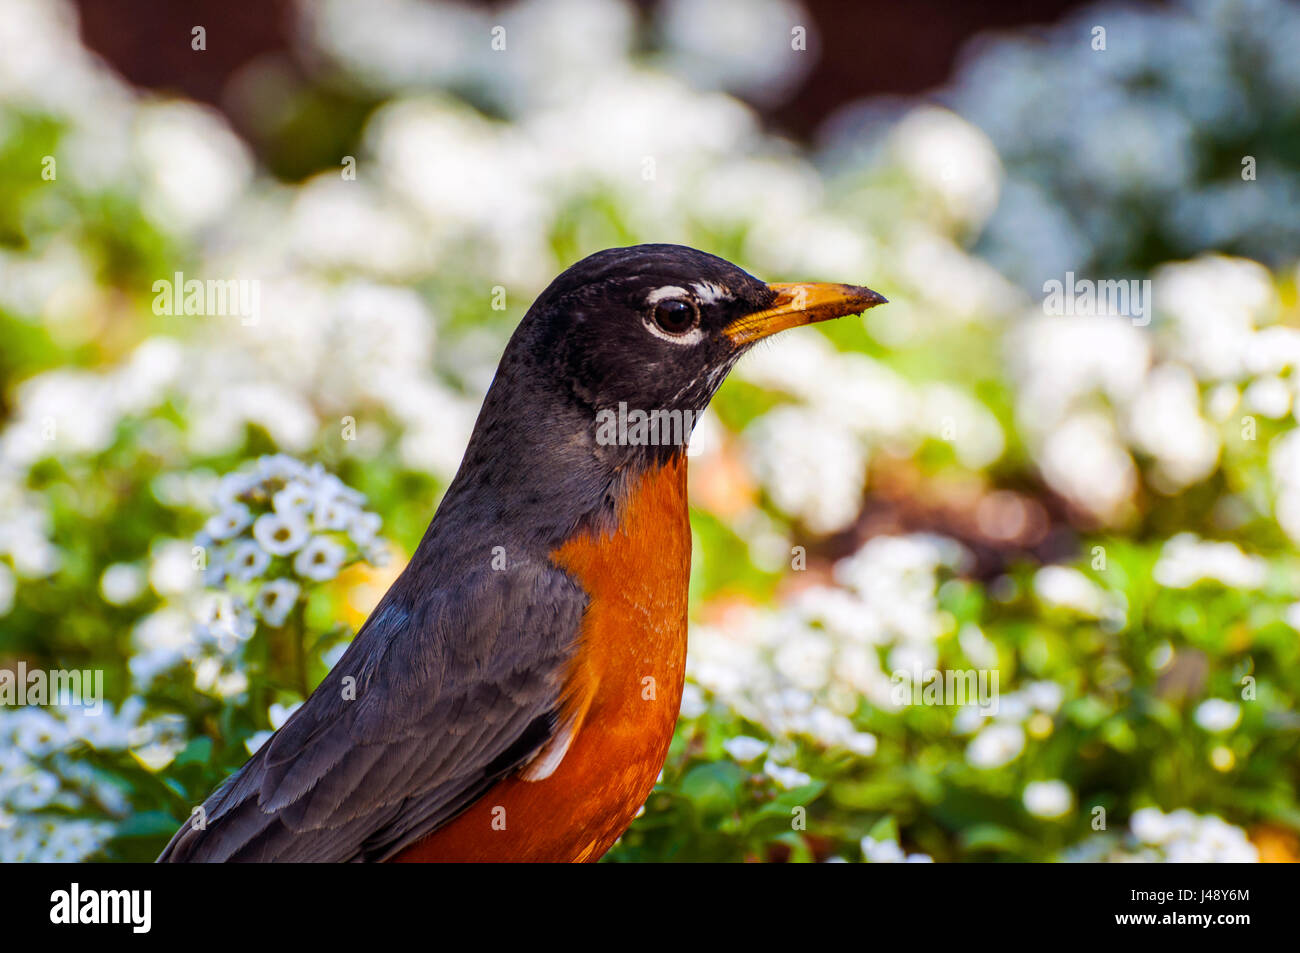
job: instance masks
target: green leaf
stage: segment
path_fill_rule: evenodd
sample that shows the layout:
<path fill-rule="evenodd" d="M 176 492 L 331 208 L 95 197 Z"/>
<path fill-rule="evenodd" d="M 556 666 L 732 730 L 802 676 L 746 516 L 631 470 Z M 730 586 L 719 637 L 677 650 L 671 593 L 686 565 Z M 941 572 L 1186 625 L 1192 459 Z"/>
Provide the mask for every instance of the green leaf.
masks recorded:
<path fill-rule="evenodd" d="M 213 746 L 211 738 L 204 736 L 200 736 L 191 740 L 177 756 L 174 762 L 177 767 L 182 767 L 192 764 L 206 765 L 211 759 Z"/>
<path fill-rule="evenodd" d="M 679 793 L 692 802 L 701 813 L 714 814 L 735 809 L 738 802 L 740 789 L 746 776 L 740 767 L 733 762 L 724 761 L 698 765 L 687 772 L 679 787 Z"/>
<path fill-rule="evenodd" d="M 117 838 L 135 838 L 169 836 L 176 831 L 180 824 L 173 816 L 163 811 L 147 811 L 134 814 L 120 823 L 115 832 Z"/>

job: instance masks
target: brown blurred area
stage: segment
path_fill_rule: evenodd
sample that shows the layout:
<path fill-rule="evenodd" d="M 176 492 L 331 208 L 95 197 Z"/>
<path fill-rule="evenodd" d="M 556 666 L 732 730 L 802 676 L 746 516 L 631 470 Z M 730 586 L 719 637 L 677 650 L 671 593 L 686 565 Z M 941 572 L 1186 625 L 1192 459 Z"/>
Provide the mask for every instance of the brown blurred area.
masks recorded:
<path fill-rule="evenodd" d="M 188 98 L 221 106 L 227 81 L 236 70 L 264 54 L 287 51 L 293 23 L 293 3 L 283 0 L 233 3 L 216 0 L 189 0 L 181 4 L 168 0 L 77 0 L 84 43 L 105 58 L 127 80 L 140 87 L 181 94 Z M 208 36 L 203 57 L 191 54 L 191 29 L 202 24 Z"/>
<path fill-rule="evenodd" d="M 835 108 L 866 95 L 920 93 L 945 83 L 964 42 L 979 32 L 1055 21 L 1068 9 L 1084 5 L 1080 0 L 1008 0 L 996 4 L 961 0 L 862 0 L 802 0 L 820 29 L 821 51 L 817 64 L 794 95 L 781 105 L 760 111 L 772 128 L 805 140 Z M 130 82 L 143 88 L 175 93 L 221 108 L 261 154 L 274 150 L 231 104 L 230 78 L 243 67 L 258 60 L 275 62 L 280 69 L 304 76 L 291 49 L 295 7 L 291 0 L 234 3 L 224 0 L 78 0 L 84 40 Z M 279 174 L 292 178 L 313 171 L 314 157 L 306 154 L 297 160 L 271 164 Z M 346 109 L 363 119 L 367 104 L 321 93 L 318 108 Z M 190 30 L 201 23 L 207 32 L 207 49 L 201 58 L 190 53 Z M 649 17 L 655 0 L 634 0 L 644 16 Z M 498 4 L 469 3 L 490 9 Z M 335 151 L 325 160 L 332 165 Z"/>

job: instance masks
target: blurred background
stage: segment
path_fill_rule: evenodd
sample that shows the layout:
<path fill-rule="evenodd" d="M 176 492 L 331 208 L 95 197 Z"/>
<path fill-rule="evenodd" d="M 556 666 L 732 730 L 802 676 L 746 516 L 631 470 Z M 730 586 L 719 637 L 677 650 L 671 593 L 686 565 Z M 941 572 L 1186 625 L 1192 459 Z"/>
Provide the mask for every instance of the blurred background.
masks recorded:
<path fill-rule="evenodd" d="M 1171 3 L 849 4 L 784 0 L 522 0 L 514 4 L 317 0 L 252 4 L 0 1 L 0 669 L 102 671 L 105 705 L 0 703 L 0 860 L 151 860 L 194 806 L 268 737 L 326 672 L 412 551 L 455 469 L 504 343 L 537 292 L 573 261 L 600 248 L 649 241 L 684 242 L 731 259 L 764 279 L 869 283 L 890 306 L 782 338 L 748 356 L 722 388 L 692 441 L 693 568 L 690 672 L 682 718 L 661 782 L 609 860 L 906 861 L 1292 861 L 1300 857 L 1300 375 L 1300 6 L 1280 0 L 1185 0 Z M 910 704 L 896 674 L 934 670 L 997 673 L 997 706 Z M 1149 280 L 1143 312 L 1052 313 L 1044 283 Z M 251 290 L 240 308 L 173 307 L 193 279 Z"/>

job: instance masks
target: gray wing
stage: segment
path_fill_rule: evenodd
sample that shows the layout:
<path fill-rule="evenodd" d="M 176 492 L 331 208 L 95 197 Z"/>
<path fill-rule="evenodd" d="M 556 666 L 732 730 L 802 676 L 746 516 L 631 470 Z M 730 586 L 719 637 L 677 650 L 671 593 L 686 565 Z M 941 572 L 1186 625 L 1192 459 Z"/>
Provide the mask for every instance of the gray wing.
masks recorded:
<path fill-rule="evenodd" d="M 420 592 L 414 574 L 404 572 L 367 621 L 343 657 L 306 702 L 256 754 L 204 802 L 201 824 L 193 818 L 174 835 L 159 861 L 322 861 L 385 860 L 463 811 L 499 779 L 529 759 L 548 740 L 554 729 L 565 666 L 576 644 L 587 597 L 571 578 L 552 566 L 527 564 L 502 572 L 485 571 L 457 588 Z"/>

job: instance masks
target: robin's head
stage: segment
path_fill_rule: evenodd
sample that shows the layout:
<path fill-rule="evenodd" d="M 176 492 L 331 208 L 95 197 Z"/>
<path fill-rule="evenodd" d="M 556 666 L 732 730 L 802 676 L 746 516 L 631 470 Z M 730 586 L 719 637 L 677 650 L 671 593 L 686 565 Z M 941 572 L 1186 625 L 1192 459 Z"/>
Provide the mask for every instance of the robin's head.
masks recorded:
<path fill-rule="evenodd" d="M 599 414 L 691 412 L 693 418 L 702 411 L 736 360 L 757 341 L 786 328 L 860 312 L 886 300 L 868 288 L 826 284 L 767 284 L 721 258 L 684 246 L 655 244 L 605 250 L 587 257 L 564 272 L 536 299 L 510 348 L 522 348 L 548 379 L 561 383 L 574 403 L 586 410 L 595 425 Z"/>
<path fill-rule="evenodd" d="M 638 472 L 679 455 L 703 409 L 736 360 L 758 340 L 785 329 L 863 311 L 886 300 L 868 288 L 829 284 L 766 284 L 721 258 L 682 246 L 658 244 L 605 250 L 582 260 L 561 274 L 535 301 L 508 344 L 458 471 L 432 526 L 497 524 L 499 534 L 525 535 L 513 545 L 549 547 L 570 536 L 576 527 L 613 517 L 620 492 Z M 444 548 L 457 535 L 451 531 L 439 537 Z"/>

